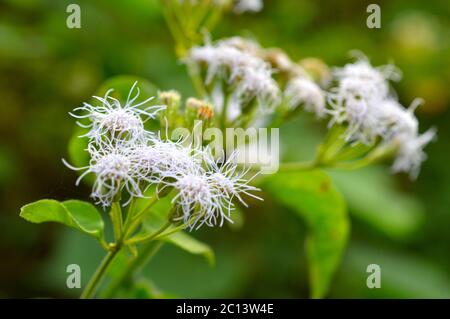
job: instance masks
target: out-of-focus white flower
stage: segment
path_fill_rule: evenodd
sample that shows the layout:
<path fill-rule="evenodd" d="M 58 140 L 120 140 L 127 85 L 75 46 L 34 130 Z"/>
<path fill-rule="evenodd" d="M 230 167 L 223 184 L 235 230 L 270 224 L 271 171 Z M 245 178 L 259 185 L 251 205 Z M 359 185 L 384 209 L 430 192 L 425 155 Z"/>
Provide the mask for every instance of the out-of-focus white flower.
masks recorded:
<path fill-rule="evenodd" d="M 262 108 L 262 110 L 271 110 L 279 101 L 280 95 L 279 97 L 280 91 L 276 82 L 272 77 L 272 70 L 268 67 L 261 66 L 259 69 L 249 67 L 244 70 L 235 94 L 246 102 L 256 98 L 259 104 Z"/>
<path fill-rule="evenodd" d="M 333 117 L 329 125 L 337 124 L 348 124 L 348 129 L 346 135 L 346 139 L 350 141 L 359 141 L 366 144 L 371 143 L 377 138 L 380 130 L 379 123 L 380 116 L 384 111 L 381 107 L 384 101 L 389 98 L 389 79 L 396 80 L 400 79 L 399 73 L 394 66 L 389 65 L 376 68 L 372 67 L 366 58 L 361 58 L 357 61 L 335 70 L 334 75 L 338 82 L 337 86 L 331 89 L 328 95 L 328 100 L 332 109 L 327 111 Z"/>
<path fill-rule="evenodd" d="M 192 48 L 187 61 L 196 65 L 200 68 L 206 68 L 207 72 L 205 79 L 205 85 L 210 86 L 216 79 L 220 84 L 221 80 L 228 84 L 233 91 L 233 96 L 234 100 L 240 100 L 241 103 L 248 103 L 251 99 L 256 99 L 263 110 L 271 109 L 279 100 L 280 91 L 276 82 L 272 77 L 273 71 L 270 65 L 259 57 L 249 52 L 240 49 L 236 44 L 236 40 L 231 41 L 226 39 L 214 44 L 208 44 L 202 47 L 196 47 Z M 221 92 L 222 96 L 229 93 Z"/>
<path fill-rule="evenodd" d="M 391 65 L 386 65 L 375 68 L 370 63 L 366 57 L 361 57 L 356 62 L 346 65 L 342 68 L 337 68 L 333 71 L 335 78 L 339 81 L 339 85 L 335 92 L 344 98 L 348 95 L 351 95 L 365 99 L 376 99 L 385 98 L 389 92 L 389 87 L 388 80 L 397 81 L 401 80 L 401 74 L 395 66 Z"/>
<path fill-rule="evenodd" d="M 417 135 L 419 131 L 419 123 L 414 114 L 414 110 L 420 102 L 420 99 L 416 99 L 408 109 L 405 109 L 399 102 L 392 98 L 388 98 L 388 99 L 381 101 L 377 104 L 377 122 L 373 124 L 375 134 L 382 136 L 385 140 L 389 140 L 399 135 L 408 135 L 410 136 Z"/>
<path fill-rule="evenodd" d="M 436 136 L 436 129 L 430 129 L 426 132 L 422 134 L 419 133 L 419 123 L 414 114 L 415 108 L 423 102 L 419 99 L 415 100 L 408 109 L 405 108 L 395 100 L 391 99 L 387 99 L 378 106 L 380 112 L 378 122 L 379 129 L 378 133 L 382 136 L 386 143 L 396 143 L 398 147 L 397 155 L 392 167 L 393 172 L 409 172 L 410 176 L 414 179 L 418 176 L 422 162 L 426 160 L 427 157 L 423 150 Z"/>
<path fill-rule="evenodd" d="M 396 138 L 399 144 L 399 150 L 396 159 L 393 164 L 392 168 L 393 172 L 409 172 L 410 176 L 414 179 L 418 176 L 422 162 L 427 159 L 427 155 L 423 150 L 425 146 L 435 139 L 436 135 L 436 129 L 431 129 L 420 135 L 399 134 Z"/>
<path fill-rule="evenodd" d="M 420 136 L 419 129 L 419 123 L 414 114 L 415 109 L 422 101 L 417 98 L 408 109 L 403 107 L 397 100 L 390 95 L 389 80 L 399 81 L 400 77 L 400 71 L 392 65 L 388 65 L 376 68 L 372 67 L 366 58 L 360 58 L 358 61 L 335 70 L 334 74 L 339 85 L 331 89 L 328 98 L 331 109 L 326 111 L 333 116 L 329 125 L 340 124 L 347 126 L 345 138 L 349 141 L 369 144 L 379 141 L 384 144 L 395 143 L 398 147 L 397 156 L 392 167 L 395 172 L 409 172 L 412 178 L 417 177 L 422 162 L 426 159 L 426 155 L 422 149 L 437 135 L 433 128 Z"/>
<path fill-rule="evenodd" d="M 234 11 L 239 14 L 246 12 L 258 12 L 262 10 L 263 8 L 263 1 L 261 0 L 238 0 L 234 8 Z"/>
<path fill-rule="evenodd" d="M 222 46 L 233 47 L 241 51 L 249 53 L 252 55 L 256 55 L 256 56 L 262 51 L 261 47 L 257 41 L 253 39 L 249 38 L 245 38 L 238 36 L 233 36 L 231 37 L 222 39 L 218 41 L 218 45 Z"/>
<path fill-rule="evenodd" d="M 92 190 L 91 196 L 97 203 L 105 207 L 110 206 L 115 197 L 125 188 L 131 197 L 144 197 L 139 186 L 139 165 L 135 157 L 131 156 L 133 149 L 131 145 L 125 144 L 121 145 L 104 140 L 99 144 L 89 143 L 88 150 L 91 158 L 88 166 L 78 168 L 72 166 L 63 160 L 65 165 L 74 170 L 84 170 L 77 180 L 75 185 L 79 185 L 80 181 L 87 175 L 92 173 L 95 174 L 95 181 Z"/>
<path fill-rule="evenodd" d="M 326 113 L 325 100 L 325 96 L 322 90 L 316 83 L 309 79 L 305 77 L 296 77 L 291 80 L 288 83 L 285 90 L 285 96 L 287 100 L 288 105 L 291 110 L 303 105 L 307 111 L 315 113 L 318 118 L 324 117 Z"/>
<path fill-rule="evenodd" d="M 215 77 L 222 77 L 228 82 L 232 82 L 248 68 L 253 67 L 261 67 L 265 68 L 264 61 L 260 60 L 248 53 L 244 52 L 233 46 L 229 45 L 225 42 L 221 43 L 220 42 L 216 45 L 208 44 L 201 47 L 195 47 L 190 50 L 189 60 L 201 64 L 205 64 L 207 68 L 207 75 L 205 81 L 206 84 L 210 84 Z"/>
<path fill-rule="evenodd" d="M 81 112 L 81 115 L 70 113 L 73 117 L 80 119 L 90 119 L 90 124 L 84 124 L 77 122 L 78 125 L 84 128 L 89 128 L 89 132 L 85 136 L 94 141 L 98 142 L 105 138 L 121 140 L 138 141 L 144 142 L 150 133 L 144 130 L 144 124 L 148 119 L 155 118 L 156 114 L 165 108 L 164 106 L 152 106 L 141 108 L 153 99 L 153 97 L 147 99 L 141 102 L 134 104 L 139 96 L 140 92 L 136 81 L 130 90 L 125 104 L 123 105 L 116 99 L 110 96 L 113 90 L 108 90 L 104 97 L 93 96 L 95 99 L 101 102 L 101 106 L 96 106 L 86 103 L 81 107 L 74 109 L 75 112 Z"/>

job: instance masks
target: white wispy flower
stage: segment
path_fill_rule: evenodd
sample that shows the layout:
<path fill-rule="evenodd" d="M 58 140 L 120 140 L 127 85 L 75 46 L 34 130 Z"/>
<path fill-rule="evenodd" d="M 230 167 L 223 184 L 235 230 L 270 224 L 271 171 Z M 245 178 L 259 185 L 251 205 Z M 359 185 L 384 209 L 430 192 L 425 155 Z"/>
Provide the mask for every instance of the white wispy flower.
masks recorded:
<path fill-rule="evenodd" d="M 238 159 L 239 153 L 235 150 L 227 159 L 224 163 L 215 160 L 211 153 L 207 153 L 205 160 L 207 167 L 207 174 L 212 187 L 222 194 L 221 198 L 222 202 L 227 208 L 227 216 L 222 216 L 221 223 L 222 224 L 224 218 L 228 220 L 230 213 L 234 208 L 233 200 L 236 199 L 247 208 L 248 206 L 242 197 L 243 194 L 250 197 L 260 200 L 263 200 L 252 193 L 261 190 L 248 184 L 259 174 L 254 174 L 251 178 L 247 177 L 251 167 L 244 169 L 238 165 Z"/>
<path fill-rule="evenodd" d="M 376 108 L 377 112 L 377 120 L 373 127 L 374 132 L 383 137 L 386 141 L 400 135 L 406 135 L 413 136 L 418 134 L 419 130 L 419 123 L 414 114 L 415 109 L 421 102 L 420 98 L 415 100 L 408 109 L 404 108 L 398 101 L 392 98 L 388 98 L 378 103 Z"/>
<path fill-rule="evenodd" d="M 141 102 L 134 104 L 140 95 L 140 90 L 137 86 L 137 81 L 131 88 L 126 101 L 124 105 L 118 100 L 109 95 L 114 91 L 112 89 L 108 90 L 104 97 L 93 96 L 102 105 L 93 105 L 85 103 L 80 107 L 74 109 L 75 113 L 80 111 L 81 115 L 70 113 L 71 116 L 80 119 L 90 119 L 90 124 L 76 123 L 83 128 L 89 128 L 89 132 L 83 135 L 94 141 L 98 142 L 105 138 L 121 140 L 138 141 L 144 142 L 152 134 L 144 129 L 144 123 L 148 120 L 155 117 L 158 112 L 164 109 L 164 106 L 150 106 L 143 108 L 142 107 L 151 101 L 153 97 L 147 99 Z"/>
<path fill-rule="evenodd" d="M 422 162 L 426 160 L 427 157 L 423 150 L 436 136 L 436 129 L 431 129 L 421 135 L 419 132 L 419 122 L 414 114 L 414 110 L 422 103 L 422 99 L 416 99 L 409 108 L 405 108 L 395 100 L 391 99 L 386 99 L 379 106 L 378 132 L 387 143 L 394 143 L 399 146 L 396 158 L 392 166 L 393 172 L 409 172 L 410 176 L 414 179 L 418 176 Z"/>
<path fill-rule="evenodd" d="M 257 100 L 262 110 L 270 110 L 279 102 L 280 94 L 280 90 L 276 82 L 272 77 L 273 71 L 269 63 L 257 56 L 247 51 L 242 50 L 237 47 L 233 41 L 225 39 L 215 44 L 208 44 L 204 46 L 192 48 L 187 61 L 196 65 L 200 68 L 202 67 L 206 68 L 205 85 L 210 86 L 214 80 L 223 81 L 228 84 L 233 91 L 233 99 L 238 101 L 242 104 L 247 103 L 253 99 Z M 223 97 L 224 92 L 220 92 Z"/>
<path fill-rule="evenodd" d="M 392 168 L 393 172 L 408 172 L 413 180 L 417 177 L 420 171 L 421 164 L 427 159 L 427 155 L 423 150 L 425 146 L 435 139 L 436 135 L 436 129 L 430 129 L 424 133 L 420 135 L 416 135 L 402 134 L 396 137 L 399 144 L 399 150 L 396 158 L 393 164 Z"/>
<path fill-rule="evenodd" d="M 213 81 L 215 77 L 223 78 L 228 82 L 234 81 L 246 68 L 259 66 L 263 65 L 262 60 L 260 61 L 253 56 L 246 52 L 244 52 L 233 46 L 229 45 L 225 42 L 221 43 L 215 44 L 217 45 L 207 44 L 204 46 L 191 48 L 189 59 L 194 62 L 201 64 L 205 64 L 207 68 L 207 74 L 205 82 L 208 86 Z"/>
<path fill-rule="evenodd" d="M 255 98 L 258 100 L 259 104 L 266 108 L 271 109 L 279 102 L 279 97 L 280 91 L 276 81 L 272 77 L 272 70 L 268 66 L 264 67 L 261 66 L 259 69 L 251 68 L 247 68 L 243 74 L 237 90 L 238 94 L 244 98 L 249 99 Z"/>
<path fill-rule="evenodd" d="M 389 85 L 388 80 L 397 81 L 401 80 L 401 73 L 394 65 L 386 65 L 378 67 L 373 67 L 365 56 L 360 56 L 356 62 L 348 64 L 341 68 L 336 68 L 333 73 L 336 79 L 339 81 L 339 85 L 335 92 L 341 95 L 345 98 L 347 95 L 351 95 L 365 99 L 374 99 L 385 98 L 389 92 Z"/>
<path fill-rule="evenodd" d="M 91 158 L 88 166 L 78 168 L 74 167 L 63 160 L 65 165 L 74 170 L 84 170 L 77 180 L 75 185 L 78 185 L 85 176 L 89 174 L 95 174 L 95 181 L 92 189 L 91 196 L 97 203 L 105 207 L 110 206 L 115 197 L 125 189 L 130 195 L 130 199 L 133 197 L 144 197 L 139 186 L 140 179 L 139 170 L 139 164 L 136 158 L 132 156 L 133 152 L 133 146 L 128 144 L 119 144 L 104 140 L 100 143 L 90 143 L 87 150 Z"/>
<path fill-rule="evenodd" d="M 249 53 L 257 56 L 261 53 L 262 49 L 259 43 L 255 40 L 250 38 L 246 38 L 238 36 L 233 36 L 231 37 L 222 39 L 218 41 L 218 44 L 221 45 L 229 47 L 233 47 L 241 51 Z"/>
<path fill-rule="evenodd" d="M 419 122 L 413 112 L 422 101 L 417 98 L 408 109 L 404 107 L 390 94 L 389 80 L 399 81 L 400 73 L 398 69 L 391 65 L 373 68 L 366 58 L 361 58 L 356 62 L 335 70 L 334 74 L 339 85 L 331 89 L 328 98 L 331 109 L 326 112 L 332 115 L 330 125 L 338 124 L 347 125 L 345 137 L 348 141 L 369 144 L 379 141 L 384 144 L 395 143 L 398 147 L 397 155 L 392 167 L 393 172 L 409 172 L 412 178 L 417 178 L 422 162 L 427 158 L 423 150 L 426 145 L 436 137 L 436 131 L 432 129 L 421 135 L 419 131 Z"/>
<path fill-rule="evenodd" d="M 207 176 L 201 167 L 197 167 L 196 171 L 180 176 L 171 184 L 176 190 L 176 194 L 172 201 L 181 212 L 182 216 L 178 218 L 183 220 L 190 229 L 198 228 L 205 224 L 209 226 L 214 226 L 211 220 L 216 213 L 222 211 L 222 209 L 220 198 L 221 194 L 214 191 L 210 184 Z"/>
<path fill-rule="evenodd" d="M 263 8 L 263 1 L 261 0 L 238 0 L 236 4 L 235 5 L 234 10 L 236 13 L 253 12 L 258 12 L 262 10 Z"/>
<path fill-rule="evenodd" d="M 236 162 L 236 155 L 234 152 L 225 163 L 221 163 L 215 160 L 209 149 L 205 149 L 200 153 L 202 162 L 194 161 L 193 165 L 183 173 L 179 171 L 177 175 L 165 181 L 165 184 L 175 188 L 176 194 L 172 201 L 181 213 L 177 219 L 182 220 L 191 229 L 195 228 L 197 229 L 204 225 L 212 227 L 217 225 L 222 226 L 226 220 L 232 223 L 230 215 L 235 208 L 233 201 L 235 199 L 245 206 L 247 205 L 242 196 L 244 195 L 258 199 L 261 199 L 252 193 L 259 190 L 249 184 L 256 175 L 250 178 L 246 178 L 250 169 L 240 169 Z"/>
<path fill-rule="evenodd" d="M 358 141 L 366 144 L 372 143 L 379 133 L 379 119 L 381 111 L 380 106 L 385 100 L 389 98 L 389 85 L 388 80 L 399 80 L 400 76 L 396 68 L 392 65 L 388 65 L 376 68 L 372 67 L 366 58 L 361 58 L 355 62 L 335 70 L 334 75 L 338 83 L 337 87 L 332 88 L 328 95 L 328 99 L 331 109 L 327 111 L 332 117 L 329 125 L 340 124 L 348 124 L 348 129 L 346 135 L 346 139 L 350 141 Z"/>
<path fill-rule="evenodd" d="M 153 183 L 158 183 L 163 181 L 168 178 L 174 179 L 180 176 L 195 172 L 201 164 L 201 156 L 198 149 L 184 146 L 182 141 L 175 142 L 168 140 L 162 140 L 159 138 L 154 138 L 149 145 L 145 145 L 137 146 L 134 151 L 134 156 L 138 159 L 140 171 L 143 179 Z"/>
<path fill-rule="evenodd" d="M 318 118 L 324 117 L 326 113 L 325 95 L 321 88 L 317 84 L 311 80 L 305 77 L 296 77 L 291 80 L 288 83 L 285 90 L 285 96 L 288 102 L 288 105 L 291 110 L 296 108 L 302 105 L 307 111 L 315 113 Z"/>

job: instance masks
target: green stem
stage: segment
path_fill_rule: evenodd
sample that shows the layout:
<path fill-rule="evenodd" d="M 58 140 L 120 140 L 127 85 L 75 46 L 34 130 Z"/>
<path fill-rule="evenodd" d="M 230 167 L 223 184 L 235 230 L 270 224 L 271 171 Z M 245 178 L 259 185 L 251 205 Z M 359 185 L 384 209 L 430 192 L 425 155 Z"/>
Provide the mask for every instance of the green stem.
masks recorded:
<path fill-rule="evenodd" d="M 161 237 L 165 237 L 169 236 L 186 228 L 186 224 L 183 224 L 179 226 L 174 228 L 171 230 L 165 233 L 156 234 L 156 236 L 154 236 L 152 240 L 157 240 L 161 238 Z"/>
<path fill-rule="evenodd" d="M 363 168 L 372 164 L 377 163 L 391 156 L 395 153 L 395 144 L 388 145 L 384 145 L 377 147 L 369 153 L 364 157 L 360 159 L 348 162 L 344 162 L 336 163 L 333 167 L 338 169 L 347 170 L 354 170 L 358 169 Z"/>
<path fill-rule="evenodd" d="M 130 261 L 124 272 L 119 276 L 113 280 L 109 286 L 105 289 L 101 297 L 106 299 L 114 297 L 117 291 L 122 285 L 125 282 L 136 272 L 140 270 L 156 253 L 162 245 L 162 242 L 151 241 L 143 246 L 137 257 Z"/>
<path fill-rule="evenodd" d="M 110 213 L 110 217 L 112 222 L 115 239 L 116 241 L 120 239 L 122 236 L 123 224 L 122 217 L 122 213 L 120 203 L 119 201 L 116 201 L 112 203 Z"/>
<path fill-rule="evenodd" d="M 194 66 L 189 63 L 187 65 L 187 69 L 189 76 L 191 79 L 194 89 L 199 96 L 199 97 L 203 99 L 207 96 L 207 92 L 200 76 L 196 70 L 195 70 Z"/>
<path fill-rule="evenodd" d="M 224 94 L 222 103 L 223 103 L 221 114 L 220 125 L 222 130 L 225 130 L 227 125 L 227 118 L 229 99 L 230 95 L 229 92 L 226 91 L 226 85 L 223 84 L 225 83 L 221 83 L 222 87 L 222 90 L 223 94 Z"/>
<path fill-rule="evenodd" d="M 131 222 L 134 216 L 134 211 L 136 200 L 133 198 L 128 208 L 126 217 L 124 223 L 123 228 L 122 239 L 125 237 L 129 227 L 129 225 Z"/>
<path fill-rule="evenodd" d="M 221 7 L 217 6 L 215 6 L 204 23 L 204 26 L 206 30 L 211 31 L 218 23 L 222 17 L 223 13 L 223 9 Z"/>
<path fill-rule="evenodd" d="M 184 34 L 182 30 L 179 26 L 176 18 L 170 8 L 171 8 L 172 4 L 166 0 L 162 0 L 163 6 L 163 14 L 169 29 L 175 41 L 176 45 L 176 49 L 178 57 L 183 57 L 186 51 L 189 46 L 186 41 Z"/>
<path fill-rule="evenodd" d="M 130 217 L 129 221 L 127 224 L 127 229 L 126 227 L 124 238 L 131 234 L 136 230 L 140 223 L 142 218 L 154 204 L 156 204 L 159 199 L 159 198 L 155 193 L 155 195 L 151 197 L 145 207 L 142 209 L 136 214 Z"/>
<path fill-rule="evenodd" d="M 168 220 L 162 227 L 155 232 L 150 234 L 146 236 L 138 236 L 130 239 L 125 242 L 126 245 L 135 244 L 142 242 L 149 241 L 150 241 L 154 239 L 159 235 L 161 234 L 168 228 L 172 225 L 172 221 L 170 220 Z"/>
<path fill-rule="evenodd" d="M 97 289 L 109 266 L 120 249 L 119 247 L 115 247 L 112 251 L 111 249 L 104 258 L 92 277 L 89 281 L 86 287 L 80 297 L 80 299 L 88 299 L 93 297 Z"/>

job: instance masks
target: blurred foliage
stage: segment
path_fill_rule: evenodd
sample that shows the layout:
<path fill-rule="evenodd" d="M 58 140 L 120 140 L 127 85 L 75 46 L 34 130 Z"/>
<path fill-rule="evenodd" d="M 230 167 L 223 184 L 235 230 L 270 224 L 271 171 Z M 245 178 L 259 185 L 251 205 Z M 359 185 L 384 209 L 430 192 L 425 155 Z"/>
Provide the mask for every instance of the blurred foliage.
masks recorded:
<path fill-rule="evenodd" d="M 0 297 L 74 297 L 81 291 L 66 289 L 66 266 L 73 263 L 80 264 L 84 284 L 101 258 L 101 250 L 81 234 L 52 225 L 37 227 L 20 219 L 18 213 L 22 204 L 42 198 L 55 198 L 62 201 L 72 198 L 88 199 L 89 186 L 74 187 L 76 176 L 62 165 L 60 157 L 67 157 L 67 144 L 73 132 L 74 124 L 67 112 L 89 99 L 106 79 L 119 75 L 128 74 L 145 78 L 162 89 L 177 89 L 185 96 L 194 93 L 184 68 L 175 58 L 173 44 L 156 0 L 78 0 L 82 13 L 82 29 L 67 29 L 66 24 L 68 0 L 3 0 L 0 4 L 0 182 L 1 191 Z M 318 57 L 333 66 L 348 62 L 348 50 L 358 49 L 366 53 L 376 65 L 392 61 L 403 70 L 404 80 L 395 87 L 403 104 L 407 105 L 418 95 L 427 103 L 417 111 L 423 127 L 436 126 L 439 130 L 439 140 L 427 148 L 429 157 L 418 180 L 413 183 L 403 176 L 391 176 L 387 167 L 377 167 L 355 172 L 329 172 L 347 201 L 352 222 L 350 242 L 331 287 L 331 297 L 379 297 L 450 298 L 450 181 L 449 150 L 450 60 L 450 5 L 447 1 L 391 0 L 379 1 L 382 12 L 382 29 L 369 29 L 365 26 L 367 1 L 265 0 L 265 11 L 259 14 L 226 17 L 213 34 L 214 38 L 238 34 L 254 37 L 267 47 L 281 46 L 295 59 Z M 186 297 L 308 297 L 308 264 L 311 260 L 303 246 L 312 226 L 289 212 L 296 209 L 295 199 L 301 206 L 301 214 L 307 214 L 301 195 L 272 194 L 262 203 L 251 203 L 253 208 L 244 210 L 238 226 L 210 229 L 191 234 L 209 244 L 215 252 L 216 262 L 213 268 L 201 258 L 165 244 L 151 263 L 142 272 L 137 285 L 124 292 L 125 297 L 177 296 Z M 308 116 L 303 116 L 281 128 L 282 151 L 285 161 L 309 157 L 315 144 L 323 134 L 325 123 L 319 125 Z M 366 266 L 374 262 L 382 267 L 382 288 L 371 290 L 366 287 Z M 284 202 L 283 209 L 275 202 Z"/>
<path fill-rule="evenodd" d="M 346 246 L 349 233 L 349 222 L 347 216 L 346 202 L 328 175 L 318 170 L 308 172 L 286 173 L 279 173 L 268 178 L 262 188 L 268 191 L 281 203 L 292 209 L 300 216 L 304 218 L 311 230 L 306 242 L 306 250 L 309 266 L 311 291 L 311 297 L 320 298 L 327 294 L 330 282 L 339 263 L 344 250 Z"/>

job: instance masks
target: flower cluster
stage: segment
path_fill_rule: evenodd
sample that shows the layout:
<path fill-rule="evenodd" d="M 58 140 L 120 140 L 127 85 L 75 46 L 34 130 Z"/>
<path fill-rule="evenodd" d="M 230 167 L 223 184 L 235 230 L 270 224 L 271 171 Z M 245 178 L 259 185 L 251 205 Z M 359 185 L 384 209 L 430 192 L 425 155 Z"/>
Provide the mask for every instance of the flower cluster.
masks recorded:
<path fill-rule="evenodd" d="M 278 49 L 264 49 L 255 41 L 239 37 L 233 37 L 220 40 L 214 44 L 206 44 L 205 46 L 192 48 L 187 61 L 192 63 L 196 66 L 199 73 L 204 75 L 205 86 L 212 90 L 211 97 L 217 107 L 222 108 L 223 97 L 231 91 L 231 96 L 228 100 L 227 117 L 233 119 L 245 112 L 248 101 L 255 97 L 259 108 L 265 111 L 258 114 L 263 115 L 281 105 L 283 99 L 291 112 L 301 107 L 307 111 L 315 113 L 318 118 L 323 118 L 326 114 L 326 98 L 323 90 L 300 64 L 293 62 L 285 53 Z M 279 81 L 286 82 L 284 87 L 274 79 L 275 74 L 287 80 Z M 226 89 L 223 88 L 223 82 L 230 87 Z"/>
<path fill-rule="evenodd" d="M 323 118 L 326 114 L 326 103 L 325 95 L 319 85 L 307 77 L 305 76 L 298 76 L 290 80 L 287 85 L 284 93 L 289 107 L 292 110 L 302 105 L 304 106 L 305 110 L 315 113 L 318 118 Z"/>
<path fill-rule="evenodd" d="M 421 135 L 417 118 L 413 114 L 418 104 L 417 100 L 407 110 L 396 99 L 389 82 L 401 80 L 400 71 L 393 65 L 373 67 L 365 56 L 360 55 L 356 62 L 348 64 L 341 68 L 337 68 L 330 74 L 325 66 L 310 59 L 305 65 L 293 62 L 281 49 L 264 49 L 255 41 L 237 37 L 232 37 L 212 43 L 208 41 L 206 45 L 192 48 L 186 61 L 197 67 L 198 74 L 202 75 L 207 92 L 220 113 L 226 108 L 226 117 L 232 120 L 248 113 L 249 102 L 254 101 L 258 108 L 269 112 L 280 106 L 290 114 L 300 108 L 313 113 L 319 118 L 331 117 L 330 126 L 337 125 L 344 126 L 346 130 L 344 137 L 347 142 L 374 145 L 381 141 L 385 144 L 395 144 L 397 151 L 397 156 L 392 167 L 394 172 L 409 172 L 414 179 L 417 175 L 422 162 L 427 158 L 422 149 L 436 136 L 433 129 Z M 335 84 L 327 91 L 321 87 L 327 87 L 333 77 Z M 315 72 L 317 76 L 313 78 L 309 71 Z M 278 76 L 276 81 L 274 75 Z"/>
<path fill-rule="evenodd" d="M 349 142 L 358 142 L 366 144 L 372 144 L 380 140 L 384 143 L 395 143 L 398 149 L 397 157 L 393 165 L 393 171 L 397 172 L 401 171 L 409 172 L 414 179 L 417 175 L 422 161 L 427 158 L 422 149 L 436 136 L 433 128 L 420 136 L 418 120 L 414 115 L 415 108 L 420 104 L 419 100 L 414 101 L 408 109 L 403 107 L 395 98 L 390 89 L 389 80 L 399 81 L 401 77 L 399 71 L 392 65 L 381 66 L 377 68 L 373 67 L 365 57 L 361 57 L 356 62 L 335 70 L 334 74 L 338 84 L 329 91 L 328 98 L 331 109 L 327 111 L 332 117 L 330 125 L 339 124 L 348 126 L 345 137 Z"/>
<path fill-rule="evenodd" d="M 204 74 L 204 82 L 206 87 L 210 88 L 210 92 L 216 105 L 220 107 L 225 107 L 221 103 L 225 95 L 231 95 L 229 100 L 240 106 L 234 116 L 235 117 L 244 111 L 246 107 L 256 101 L 260 109 L 265 111 L 273 109 L 280 100 L 280 90 L 278 85 L 272 76 L 274 72 L 270 64 L 249 50 L 242 48 L 236 43 L 235 38 L 218 41 L 217 43 L 192 48 L 186 61 L 195 65 L 199 74 Z M 222 87 L 227 86 L 226 90 Z"/>
<path fill-rule="evenodd" d="M 160 134 L 153 134 L 145 129 L 144 123 L 148 120 L 156 117 L 165 106 L 145 106 L 151 99 L 134 104 L 140 95 L 135 82 L 124 105 L 111 96 L 112 90 L 108 91 L 104 97 L 94 97 L 101 105 L 84 104 L 84 106 L 76 109 L 80 114 L 71 113 L 73 116 L 89 123 L 78 123 L 90 131 L 80 137 L 89 139 L 87 150 L 90 156 L 89 166 L 77 168 L 63 161 L 71 169 L 84 171 L 77 180 L 77 185 L 88 174 L 95 174 L 95 179 L 91 195 L 97 202 L 105 207 L 110 206 L 112 202 L 121 200 L 122 192 L 126 191 L 126 205 L 134 198 L 143 198 L 148 188 L 155 185 L 159 191 L 165 188 L 175 189 L 176 193 L 172 201 L 176 208 L 174 218 L 181 220 L 190 227 L 199 227 L 204 224 L 211 226 L 218 224 L 222 225 L 225 220 L 230 220 L 230 213 L 234 208 L 233 202 L 235 198 L 243 204 L 242 194 L 257 198 L 250 192 L 258 190 L 249 185 L 245 177 L 249 171 L 239 169 L 233 153 L 223 164 L 216 161 L 209 150 L 184 145 L 184 140 L 173 141 L 160 138 Z"/>

